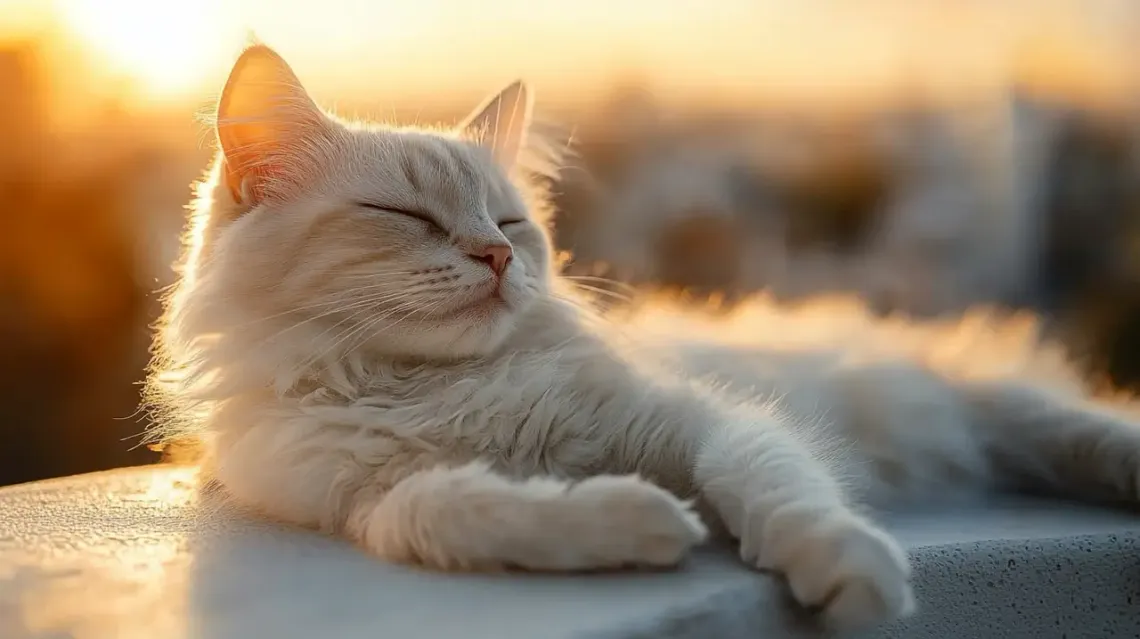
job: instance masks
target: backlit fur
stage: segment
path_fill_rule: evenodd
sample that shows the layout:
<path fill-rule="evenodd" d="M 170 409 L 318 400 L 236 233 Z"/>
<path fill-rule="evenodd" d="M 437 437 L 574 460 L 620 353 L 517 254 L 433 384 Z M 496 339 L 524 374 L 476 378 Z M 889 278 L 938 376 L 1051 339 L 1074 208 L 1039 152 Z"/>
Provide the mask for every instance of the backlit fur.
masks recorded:
<path fill-rule="evenodd" d="M 957 326 L 925 327 L 874 319 L 846 301 L 792 312 L 756 301 L 732 319 L 718 322 L 652 299 L 628 316 L 598 318 L 557 274 L 545 223 L 542 183 L 551 160 L 532 136 L 515 162 L 488 151 L 489 141 L 460 130 L 404 129 L 345 123 L 319 112 L 305 115 L 321 131 L 297 148 L 274 149 L 274 181 L 232 189 L 224 152 L 198 189 L 178 284 L 168 301 L 149 390 L 160 419 L 155 438 L 199 440 L 215 478 L 235 501 L 270 517 L 344 536 L 381 558 L 447 569 L 573 570 L 675 564 L 715 526 L 738 539 L 745 562 L 782 573 L 799 603 L 822 607 L 827 622 L 846 627 L 889 620 L 913 610 L 906 553 L 865 514 L 865 506 L 1008 486 L 1135 501 L 1140 490 L 1140 428 L 1128 412 L 1088 402 L 1059 355 L 1035 347 L 1032 322 L 977 318 Z M 491 240 L 510 242 L 515 256 L 504 274 L 500 302 L 480 305 L 494 287 L 491 270 L 468 255 L 474 245 Z M 436 225 L 360 203 L 426 213 Z M 1046 373 L 1048 384 L 1029 381 L 1026 370 Z"/>

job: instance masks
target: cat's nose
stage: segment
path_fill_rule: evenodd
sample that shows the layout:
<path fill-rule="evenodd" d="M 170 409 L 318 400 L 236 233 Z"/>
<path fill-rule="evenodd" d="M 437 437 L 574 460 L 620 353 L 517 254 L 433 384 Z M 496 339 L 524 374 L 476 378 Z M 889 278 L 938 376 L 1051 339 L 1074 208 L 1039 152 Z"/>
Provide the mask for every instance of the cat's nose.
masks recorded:
<path fill-rule="evenodd" d="M 513 257 L 513 253 L 512 248 L 508 245 L 497 244 L 495 245 L 487 245 L 469 254 L 472 257 L 487 264 L 498 277 L 501 277 Z"/>

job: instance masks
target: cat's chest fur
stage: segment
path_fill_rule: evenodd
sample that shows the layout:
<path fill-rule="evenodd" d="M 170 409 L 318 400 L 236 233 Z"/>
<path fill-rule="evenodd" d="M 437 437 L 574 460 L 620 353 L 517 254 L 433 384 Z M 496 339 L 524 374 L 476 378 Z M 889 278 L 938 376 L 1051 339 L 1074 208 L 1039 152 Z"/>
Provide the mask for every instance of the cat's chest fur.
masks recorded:
<path fill-rule="evenodd" d="M 590 402 L 574 389 L 574 370 L 563 355 L 550 351 L 526 351 L 484 360 L 401 367 L 383 366 L 370 371 L 353 395 L 332 401 L 345 414 L 353 415 L 355 424 L 375 434 L 409 442 L 440 456 L 460 459 L 472 457 L 486 458 L 520 473 L 541 471 L 565 474 L 566 469 L 583 465 L 582 451 L 597 449 L 588 441 L 594 433 L 589 427 Z"/>

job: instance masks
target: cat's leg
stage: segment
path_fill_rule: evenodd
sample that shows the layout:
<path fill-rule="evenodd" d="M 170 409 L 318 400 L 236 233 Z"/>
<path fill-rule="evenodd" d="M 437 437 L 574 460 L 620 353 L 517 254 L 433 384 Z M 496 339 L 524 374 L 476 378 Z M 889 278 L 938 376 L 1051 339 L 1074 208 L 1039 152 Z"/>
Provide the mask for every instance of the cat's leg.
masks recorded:
<path fill-rule="evenodd" d="M 407 476 L 374 504 L 363 504 L 350 524 L 350 531 L 372 551 L 390 560 L 419 563 L 439 568 L 489 570 L 517 567 L 533 570 L 594 570 L 632 565 L 669 566 L 678 563 L 693 546 L 705 538 L 705 528 L 687 504 L 661 488 L 633 476 L 600 475 L 576 483 L 545 477 L 514 480 L 501 476 L 479 462 L 457 467 L 438 467 Z"/>
<path fill-rule="evenodd" d="M 975 383 L 960 386 L 959 391 L 972 415 L 972 427 L 996 479 L 1018 488 L 1048 491 L 1069 496 L 1136 503 L 1140 501 L 1140 411 L 1134 405 L 1131 411 L 1028 386 L 1008 383 Z"/>
<path fill-rule="evenodd" d="M 829 380 L 835 400 L 828 411 L 835 429 L 850 441 L 873 473 L 870 498 L 879 503 L 898 498 L 928 498 L 935 490 L 939 495 L 999 487 L 1111 500 L 1140 501 L 1140 411 L 1134 405 L 1132 413 L 1069 394 L 1009 381 L 965 381 L 949 379 L 916 364 L 896 362 L 838 370 Z"/>
<path fill-rule="evenodd" d="M 343 535 L 388 561 L 416 562 L 436 568 L 488 570 L 514 567 L 537 570 L 591 570 L 638 564 L 658 566 L 677 564 L 691 547 L 703 541 L 706 530 L 688 504 L 663 489 L 633 476 L 598 476 L 574 483 L 547 477 L 510 479 L 477 462 L 454 466 L 439 465 L 393 439 L 352 429 L 324 428 L 307 419 L 256 426 L 235 436 L 218 438 L 213 471 L 228 493 L 240 502 L 275 518 Z"/>
<path fill-rule="evenodd" d="M 849 628 L 881 622 L 909 614 L 914 607 L 907 556 L 895 541 L 848 506 L 842 485 L 822 459 L 828 454 L 808 440 L 799 439 L 795 428 L 778 422 L 778 415 L 759 413 L 720 425 L 708 433 L 697 456 L 695 474 L 703 495 L 719 512 L 729 530 L 741 540 L 741 557 L 759 568 L 774 570 L 784 575 L 796 600 L 805 606 L 821 609 L 825 620 L 834 627 Z"/>

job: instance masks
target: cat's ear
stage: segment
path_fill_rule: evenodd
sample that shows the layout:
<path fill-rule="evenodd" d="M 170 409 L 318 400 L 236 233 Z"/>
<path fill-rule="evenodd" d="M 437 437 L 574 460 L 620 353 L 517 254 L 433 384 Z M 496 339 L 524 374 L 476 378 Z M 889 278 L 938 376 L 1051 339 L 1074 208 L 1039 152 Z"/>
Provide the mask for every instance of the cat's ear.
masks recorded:
<path fill-rule="evenodd" d="M 236 62 L 224 87 L 217 109 L 216 132 L 225 161 L 225 179 L 236 201 L 251 205 L 282 188 L 299 183 L 307 169 L 314 143 L 327 134 L 330 122 L 309 96 L 288 64 L 270 48 L 259 44 L 247 48 Z"/>
<path fill-rule="evenodd" d="M 532 91 L 521 81 L 515 81 L 480 105 L 464 121 L 460 128 L 464 136 L 477 142 L 490 150 L 496 161 L 506 169 L 512 168 L 517 160 L 520 151 L 526 143 L 526 138 L 530 125 L 533 102 Z"/>

